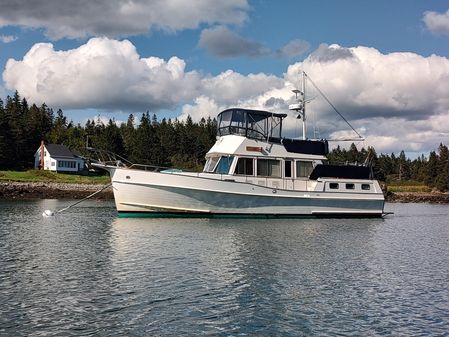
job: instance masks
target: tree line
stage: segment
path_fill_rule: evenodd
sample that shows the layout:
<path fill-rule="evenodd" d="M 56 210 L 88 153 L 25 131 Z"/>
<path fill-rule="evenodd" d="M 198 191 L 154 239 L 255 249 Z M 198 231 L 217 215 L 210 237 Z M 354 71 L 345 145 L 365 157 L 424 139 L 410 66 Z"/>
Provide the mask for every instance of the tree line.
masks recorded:
<path fill-rule="evenodd" d="M 166 119 L 158 120 L 155 114 L 143 113 L 137 121 L 134 115 L 130 114 L 126 122 L 119 125 L 111 118 L 106 124 L 99 120 L 88 120 L 84 126 L 69 121 L 60 108 L 56 113 L 44 104 L 40 106 L 30 105 L 16 92 L 13 97 L 8 96 L 3 102 L 0 98 L 0 170 L 22 170 L 34 167 L 34 155 L 41 141 L 48 143 L 63 144 L 82 153 L 86 145 L 114 152 L 135 163 L 200 170 L 204 163 L 204 155 L 215 142 L 216 130 L 216 120 L 208 118 L 195 122 L 188 116 L 185 121 Z M 358 149 L 354 143 L 347 150 L 337 147 L 328 154 L 330 163 L 364 163 L 369 159 L 375 178 L 382 181 L 397 180 L 406 181 L 411 180 L 424 183 L 443 191 L 449 191 L 449 151 L 446 145 L 440 144 L 438 150 L 430 152 L 429 157 L 421 156 L 412 160 L 407 158 L 403 150 L 398 156 L 393 153 L 377 155 L 373 147 Z"/>
<path fill-rule="evenodd" d="M 407 158 L 404 151 L 401 151 L 399 155 L 392 154 L 381 154 L 378 156 L 374 148 L 370 147 L 358 150 L 355 144 L 351 144 L 348 150 L 338 147 L 332 150 L 328 155 L 330 163 L 365 163 L 369 157 L 375 178 L 381 181 L 411 181 L 423 183 L 440 191 L 449 191 L 449 151 L 447 146 L 441 143 L 437 151 L 431 151 L 428 158 L 422 155 L 413 160 Z"/>

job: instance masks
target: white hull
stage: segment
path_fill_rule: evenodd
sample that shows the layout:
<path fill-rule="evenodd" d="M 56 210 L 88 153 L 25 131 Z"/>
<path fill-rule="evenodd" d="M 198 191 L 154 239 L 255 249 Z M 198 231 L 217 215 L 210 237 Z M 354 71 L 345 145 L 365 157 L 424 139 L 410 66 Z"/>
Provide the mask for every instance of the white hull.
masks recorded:
<path fill-rule="evenodd" d="M 348 192 L 309 191 L 290 190 L 261 186 L 244 182 L 232 181 L 226 181 L 226 178 L 236 178 L 232 176 L 226 176 L 202 174 L 153 172 L 108 166 L 113 186 L 115 201 L 118 212 L 123 213 L 131 213 L 190 214 L 196 214 L 204 216 L 236 215 L 249 216 L 257 215 L 276 216 L 379 216 L 383 215 L 384 198 L 377 183 L 376 193 Z"/>

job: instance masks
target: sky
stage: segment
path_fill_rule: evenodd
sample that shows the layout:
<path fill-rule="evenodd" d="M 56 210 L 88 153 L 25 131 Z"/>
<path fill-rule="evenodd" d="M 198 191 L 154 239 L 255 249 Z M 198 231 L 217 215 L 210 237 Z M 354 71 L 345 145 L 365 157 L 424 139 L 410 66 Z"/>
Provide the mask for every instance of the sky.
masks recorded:
<path fill-rule="evenodd" d="M 126 121 L 131 112 L 138 118 L 145 111 L 164 117 L 184 119 L 189 114 L 196 122 L 203 117 L 216 117 L 219 112 L 230 107 L 252 108 L 289 114 L 284 123 L 285 136 L 301 137 L 302 127 L 294 112 L 288 112 L 288 105 L 294 102 L 293 89 L 300 87 L 300 75 L 303 70 L 340 112 L 366 140 L 356 145 L 373 146 L 379 154 L 405 150 L 411 157 L 436 150 L 441 143 L 449 144 L 449 2 L 437 0 L 383 0 L 371 1 L 349 0 L 253 0 L 95 0 L 1 0 L 0 8 L 0 98 L 17 92 L 31 104 L 46 104 L 55 110 L 61 108 L 69 119 L 82 124 L 91 119 Z M 306 87 L 306 98 L 311 100 L 307 107 L 308 137 L 335 139 L 355 136 L 354 132 L 332 109 L 309 82 Z"/>

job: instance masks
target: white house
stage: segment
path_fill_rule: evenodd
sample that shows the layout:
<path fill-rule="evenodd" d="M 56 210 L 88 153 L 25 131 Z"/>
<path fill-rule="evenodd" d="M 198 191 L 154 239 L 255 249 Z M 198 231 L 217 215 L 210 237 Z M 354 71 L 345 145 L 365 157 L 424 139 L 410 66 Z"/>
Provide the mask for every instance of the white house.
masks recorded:
<path fill-rule="evenodd" d="M 44 144 L 42 141 L 41 145 L 36 152 L 34 156 L 35 158 L 35 169 L 40 169 L 53 171 L 58 172 L 72 172 L 76 173 L 84 170 L 85 161 L 80 157 L 74 153 L 67 147 L 63 145 L 57 144 Z"/>

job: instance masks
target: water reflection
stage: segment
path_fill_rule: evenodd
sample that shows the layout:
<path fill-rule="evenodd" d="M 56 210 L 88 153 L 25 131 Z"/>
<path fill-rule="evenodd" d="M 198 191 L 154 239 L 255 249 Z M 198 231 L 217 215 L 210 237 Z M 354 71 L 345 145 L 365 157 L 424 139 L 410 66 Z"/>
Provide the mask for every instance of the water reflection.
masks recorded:
<path fill-rule="evenodd" d="M 11 335 L 199 335 L 245 335 L 272 336 L 351 335 L 410 335 L 424 333 L 442 334 L 447 323 L 449 267 L 447 261 L 449 232 L 446 222 L 449 209 L 430 206 L 395 206 L 397 215 L 386 220 L 279 220 L 135 219 L 117 218 L 112 202 L 89 202 L 53 218 L 41 218 L 42 209 L 59 209 L 71 203 L 45 200 L 37 202 L 0 202 L 0 304 L 0 334 Z"/>

